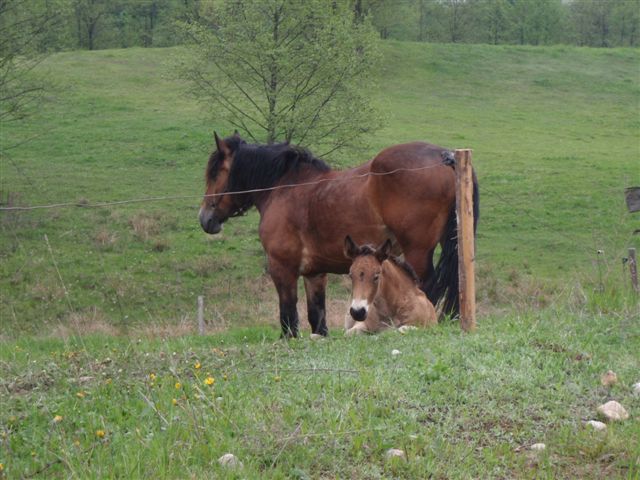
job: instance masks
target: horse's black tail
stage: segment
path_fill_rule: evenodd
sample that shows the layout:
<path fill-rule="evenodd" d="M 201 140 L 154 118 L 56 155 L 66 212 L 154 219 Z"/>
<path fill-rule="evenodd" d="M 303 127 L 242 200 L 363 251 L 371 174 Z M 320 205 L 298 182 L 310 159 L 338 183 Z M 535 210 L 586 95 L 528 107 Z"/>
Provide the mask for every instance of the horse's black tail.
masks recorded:
<path fill-rule="evenodd" d="M 457 227 L 456 208 L 453 204 L 449 214 L 443 235 L 440 240 L 441 248 L 441 253 L 433 275 L 426 283 L 424 289 L 427 296 L 435 306 L 440 303 L 442 314 L 453 318 L 459 314 L 459 288 L 458 265 L 458 248 Z M 473 176 L 473 203 L 474 225 L 474 236 L 479 218 L 479 191 L 477 179 L 474 171 Z"/>

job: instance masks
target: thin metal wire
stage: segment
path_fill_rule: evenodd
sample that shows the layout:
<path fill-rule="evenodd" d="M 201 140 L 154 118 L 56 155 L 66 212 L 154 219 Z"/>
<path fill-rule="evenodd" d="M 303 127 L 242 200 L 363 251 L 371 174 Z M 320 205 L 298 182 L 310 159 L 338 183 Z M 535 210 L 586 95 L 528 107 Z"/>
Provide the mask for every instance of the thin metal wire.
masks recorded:
<path fill-rule="evenodd" d="M 31 210 L 73 207 L 86 208 L 96 208 L 135 203 L 173 200 L 197 198 L 210 198 L 228 195 L 235 195 L 266 192 L 282 189 L 317 185 L 322 183 L 338 181 L 345 181 L 363 178 L 370 176 L 384 176 L 394 174 L 400 172 L 411 172 L 424 170 L 447 165 L 443 163 L 413 168 L 400 168 L 387 172 L 368 172 L 347 177 L 331 178 L 325 178 L 314 181 L 294 184 L 287 184 L 264 188 L 204 195 L 183 195 L 142 198 L 90 204 L 84 204 L 76 202 L 68 202 L 44 205 L 24 206 L 0 207 L 0 211 L 27 211 Z"/>

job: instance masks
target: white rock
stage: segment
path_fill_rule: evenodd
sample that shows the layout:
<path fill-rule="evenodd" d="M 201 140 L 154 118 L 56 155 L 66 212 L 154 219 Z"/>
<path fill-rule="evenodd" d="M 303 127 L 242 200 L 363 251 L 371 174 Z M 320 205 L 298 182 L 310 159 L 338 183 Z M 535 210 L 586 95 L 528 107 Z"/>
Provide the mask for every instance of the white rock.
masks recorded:
<path fill-rule="evenodd" d="M 602 405 L 597 408 L 598 413 L 608 420 L 612 421 L 616 421 L 625 420 L 629 418 L 629 414 L 620 403 L 612 400 Z"/>
<path fill-rule="evenodd" d="M 640 381 L 632 386 L 633 391 L 635 395 L 640 395 Z"/>
<path fill-rule="evenodd" d="M 587 426 L 589 426 L 598 431 L 601 431 L 606 430 L 607 427 L 605 423 L 599 421 L 593 420 L 591 420 L 586 423 Z"/>
<path fill-rule="evenodd" d="M 388 459 L 392 459 L 398 457 L 396 458 L 406 459 L 406 456 L 404 451 L 403 450 L 391 448 L 386 452 L 385 457 Z"/>
<path fill-rule="evenodd" d="M 606 387 L 612 386 L 616 384 L 617 382 L 617 377 L 616 373 L 610 370 L 601 376 L 601 384 Z"/>
<path fill-rule="evenodd" d="M 321 340 L 325 338 L 323 335 L 312 333 L 309 338 L 312 340 Z"/>
<path fill-rule="evenodd" d="M 393 349 L 391 353 L 392 356 L 396 356 L 401 354 L 401 352 L 399 350 L 395 349 Z"/>
<path fill-rule="evenodd" d="M 530 446 L 531 451 L 532 450 L 537 451 L 542 451 L 546 449 L 546 445 L 543 443 L 536 443 Z"/>
<path fill-rule="evenodd" d="M 226 453 L 218 459 L 219 464 L 225 467 L 234 468 L 238 467 L 240 468 L 243 466 L 236 456 L 230 453 Z"/>

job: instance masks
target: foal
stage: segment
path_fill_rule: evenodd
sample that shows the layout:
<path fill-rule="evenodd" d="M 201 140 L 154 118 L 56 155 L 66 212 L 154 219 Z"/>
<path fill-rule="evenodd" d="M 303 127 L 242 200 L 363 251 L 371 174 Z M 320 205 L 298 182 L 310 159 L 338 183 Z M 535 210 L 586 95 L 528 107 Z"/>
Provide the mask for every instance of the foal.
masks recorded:
<path fill-rule="evenodd" d="M 390 327 L 395 327 L 402 331 L 412 327 L 423 327 L 435 325 L 437 321 L 435 308 L 418 286 L 418 279 L 412 268 L 405 262 L 391 254 L 392 243 L 389 239 L 376 249 L 368 245 L 358 246 L 348 235 L 345 239 L 344 252 L 352 261 L 349 275 L 352 281 L 352 301 L 348 317 L 345 320 L 346 334 L 365 333 L 374 333 Z"/>

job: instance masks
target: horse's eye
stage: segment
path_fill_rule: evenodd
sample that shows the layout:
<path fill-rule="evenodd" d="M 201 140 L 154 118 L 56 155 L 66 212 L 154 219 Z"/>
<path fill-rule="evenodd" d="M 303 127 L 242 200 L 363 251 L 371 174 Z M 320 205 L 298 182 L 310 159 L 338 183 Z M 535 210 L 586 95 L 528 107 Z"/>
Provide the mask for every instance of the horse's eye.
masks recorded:
<path fill-rule="evenodd" d="M 379 273 L 375 273 L 373 278 L 374 282 L 378 282 L 379 280 L 380 275 Z"/>

